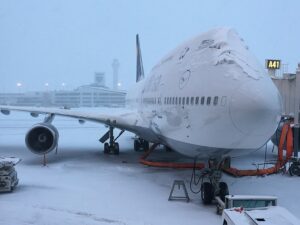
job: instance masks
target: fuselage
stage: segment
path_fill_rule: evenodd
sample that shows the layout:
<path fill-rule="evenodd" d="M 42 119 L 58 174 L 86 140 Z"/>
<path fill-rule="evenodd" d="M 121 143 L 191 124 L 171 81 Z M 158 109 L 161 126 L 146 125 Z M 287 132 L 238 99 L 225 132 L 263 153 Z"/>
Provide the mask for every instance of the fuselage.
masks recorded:
<path fill-rule="evenodd" d="M 164 144 L 183 154 L 191 156 L 200 155 L 210 157 L 229 154 L 239 155 L 260 147 L 266 143 L 275 132 L 281 115 L 281 100 L 277 89 L 265 72 L 263 68 L 252 55 L 243 41 L 233 29 L 221 28 L 209 31 L 181 45 L 166 56 L 153 68 L 147 78 L 137 83 L 128 94 L 127 101 L 130 107 L 135 107 L 141 119 L 136 122 L 142 127 L 149 130 L 153 135 L 143 134 L 142 138 Z"/>

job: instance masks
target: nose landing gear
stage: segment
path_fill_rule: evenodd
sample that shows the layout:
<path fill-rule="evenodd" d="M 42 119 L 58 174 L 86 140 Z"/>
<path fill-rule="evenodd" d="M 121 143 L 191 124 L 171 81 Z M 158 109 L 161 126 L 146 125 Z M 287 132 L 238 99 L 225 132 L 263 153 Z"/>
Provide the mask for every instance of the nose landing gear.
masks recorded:
<path fill-rule="evenodd" d="M 229 192 L 228 185 L 224 182 L 220 182 L 222 175 L 221 165 L 223 161 L 221 160 L 213 159 L 209 159 L 208 163 L 209 167 L 205 169 L 202 170 L 200 175 L 195 175 L 196 172 L 194 168 L 190 184 L 191 191 L 194 193 L 201 193 L 201 198 L 203 203 L 206 204 L 211 204 L 215 197 L 219 196 L 223 201 L 225 200 L 225 196 L 229 194 Z M 201 187 L 199 191 L 194 191 L 192 187 L 192 185 L 197 185 L 201 180 Z"/>

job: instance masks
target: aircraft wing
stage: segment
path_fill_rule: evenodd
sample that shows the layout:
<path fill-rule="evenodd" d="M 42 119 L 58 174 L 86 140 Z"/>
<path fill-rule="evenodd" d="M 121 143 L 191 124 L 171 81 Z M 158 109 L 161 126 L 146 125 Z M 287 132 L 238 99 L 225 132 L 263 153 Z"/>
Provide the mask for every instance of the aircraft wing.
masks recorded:
<path fill-rule="evenodd" d="M 139 115 L 135 112 L 124 112 L 120 114 L 116 114 L 108 115 L 95 112 L 86 112 L 77 110 L 65 109 L 56 108 L 40 107 L 26 107 L 10 106 L 0 105 L 0 112 L 6 115 L 10 114 L 10 111 L 16 111 L 29 112 L 32 116 L 36 117 L 40 114 L 51 115 L 57 115 L 66 117 L 70 117 L 85 121 L 91 121 L 101 123 L 110 126 L 118 128 L 122 130 L 127 130 L 138 134 L 141 124 L 138 125 L 138 122 L 140 122 Z"/>

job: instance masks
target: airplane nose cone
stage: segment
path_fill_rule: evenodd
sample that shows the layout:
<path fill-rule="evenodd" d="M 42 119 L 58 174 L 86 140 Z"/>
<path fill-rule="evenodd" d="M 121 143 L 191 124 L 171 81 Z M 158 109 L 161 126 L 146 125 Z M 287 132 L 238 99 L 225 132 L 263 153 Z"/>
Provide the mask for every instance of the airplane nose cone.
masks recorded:
<path fill-rule="evenodd" d="M 255 135 L 266 136 L 266 140 L 271 137 L 272 134 L 274 134 L 279 122 L 281 114 L 281 98 L 278 91 L 272 81 L 262 83 L 255 81 L 242 85 L 236 92 L 235 92 L 231 98 L 229 109 L 232 122 L 237 129 L 244 134 L 251 135 Z"/>

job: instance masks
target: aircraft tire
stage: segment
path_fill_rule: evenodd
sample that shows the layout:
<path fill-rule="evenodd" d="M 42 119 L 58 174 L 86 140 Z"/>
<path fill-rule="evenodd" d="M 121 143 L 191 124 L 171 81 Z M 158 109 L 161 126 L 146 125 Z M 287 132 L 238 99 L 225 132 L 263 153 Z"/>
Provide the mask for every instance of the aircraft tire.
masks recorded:
<path fill-rule="evenodd" d="M 104 153 L 107 154 L 109 153 L 109 145 L 110 144 L 106 143 L 104 145 Z"/>
<path fill-rule="evenodd" d="M 139 151 L 140 149 L 140 142 L 138 140 L 134 140 L 134 149 L 135 151 Z"/>
<path fill-rule="evenodd" d="M 114 154 L 117 155 L 119 154 L 119 145 L 117 141 L 114 146 Z"/>
<path fill-rule="evenodd" d="M 201 198 L 203 203 L 207 205 L 207 204 L 211 204 L 211 203 L 213 199 L 213 188 L 212 184 L 208 182 L 204 182 L 201 186 Z"/>
<path fill-rule="evenodd" d="M 220 182 L 219 184 L 219 188 L 220 190 L 219 195 L 222 201 L 225 202 L 225 196 L 229 194 L 229 192 L 228 185 L 224 182 Z"/>
<path fill-rule="evenodd" d="M 148 151 L 149 149 L 149 142 L 145 140 L 143 142 L 143 149 L 144 151 Z"/>

